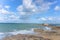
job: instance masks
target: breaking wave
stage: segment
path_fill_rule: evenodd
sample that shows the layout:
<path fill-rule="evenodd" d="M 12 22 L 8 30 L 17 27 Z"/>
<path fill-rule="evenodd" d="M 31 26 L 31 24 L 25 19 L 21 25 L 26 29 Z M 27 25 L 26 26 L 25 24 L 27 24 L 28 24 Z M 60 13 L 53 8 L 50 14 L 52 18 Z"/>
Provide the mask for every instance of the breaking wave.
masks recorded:
<path fill-rule="evenodd" d="M 15 30 L 12 32 L 0 32 L 0 40 L 3 40 L 1 39 L 7 36 L 10 36 L 20 34 L 35 34 L 34 30 L 33 32 L 33 27 L 31 30 L 21 30 L 17 31 Z"/>
<path fill-rule="evenodd" d="M 16 31 L 18 30 L 14 30 L 11 32 L 0 32 L 0 40 L 3 40 L 1 39 L 7 36 L 10 36 L 20 34 L 32 34 L 30 35 L 34 34 L 38 34 L 35 32 L 34 31 L 35 28 L 33 28 L 29 30 L 20 30 Z M 45 27 L 44 30 L 50 30 L 51 32 L 51 28 L 47 27 Z"/>

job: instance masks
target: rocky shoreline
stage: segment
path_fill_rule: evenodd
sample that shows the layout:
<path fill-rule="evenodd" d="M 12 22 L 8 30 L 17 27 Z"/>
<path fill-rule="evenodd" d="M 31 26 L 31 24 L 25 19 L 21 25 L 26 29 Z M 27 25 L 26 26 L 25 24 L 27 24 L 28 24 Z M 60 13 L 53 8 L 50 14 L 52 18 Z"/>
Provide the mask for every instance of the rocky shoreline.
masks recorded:
<path fill-rule="evenodd" d="M 20 34 L 13 36 L 4 38 L 4 40 L 49 40 L 51 39 L 44 38 L 41 36 L 33 35 L 29 35 Z"/>
<path fill-rule="evenodd" d="M 37 29 L 39 28 L 34 29 L 34 32 L 38 33 L 36 34 L 31 35 L 27 34 L 23 34 L 13 35 L 12 36 L 3 38 L 3 40 L 60 40 L 60 27 L 56 27 L 48 26 L 52 29 L 51 30 L 47 30 Z"/>

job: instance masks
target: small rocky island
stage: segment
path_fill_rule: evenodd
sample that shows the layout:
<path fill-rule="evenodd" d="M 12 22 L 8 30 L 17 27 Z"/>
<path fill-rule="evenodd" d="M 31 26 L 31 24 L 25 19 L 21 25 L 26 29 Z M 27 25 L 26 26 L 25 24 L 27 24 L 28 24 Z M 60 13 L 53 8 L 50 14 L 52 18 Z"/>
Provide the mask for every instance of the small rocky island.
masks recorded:
<path fill-rule="evenodd" d="M 31 34 L 33 35 L 29 34 L 22 34 L 14 35 L 7 37 L 3 38 L 3 40 L 60 40 L 60 27 L 56 27 L 48 26 L 50 27 L 46 27 L 48 28 L 46 29 L 51 28 L 51 30 L 44 30 L 36 28 L 35 27 L 34 32 L 38 33 L 36 34 Z M 47 26 L 47 24 L 44 25 Z"/>

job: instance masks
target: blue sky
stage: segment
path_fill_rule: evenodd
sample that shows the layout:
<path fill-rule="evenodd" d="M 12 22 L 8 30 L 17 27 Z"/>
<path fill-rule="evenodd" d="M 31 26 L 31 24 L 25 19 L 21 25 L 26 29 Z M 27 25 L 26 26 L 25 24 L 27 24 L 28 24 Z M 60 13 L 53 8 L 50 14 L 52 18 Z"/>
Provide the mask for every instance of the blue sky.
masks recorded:
<path fill-rule="evenodd" d="M 1 0 L 0 3 L 0 23 L 60 23 L 60 0 Z"/>

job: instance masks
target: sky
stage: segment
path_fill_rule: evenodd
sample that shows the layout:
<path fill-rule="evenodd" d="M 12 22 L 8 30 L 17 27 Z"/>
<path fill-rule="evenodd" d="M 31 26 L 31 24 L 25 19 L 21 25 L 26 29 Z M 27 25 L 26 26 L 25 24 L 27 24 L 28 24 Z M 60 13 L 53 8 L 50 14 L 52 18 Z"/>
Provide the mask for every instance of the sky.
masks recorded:
<path fill-rule="evenodd" d="M 0 0 L 0 23 L 60 23 L 60 0 Z"/>

